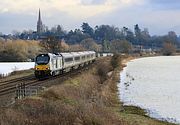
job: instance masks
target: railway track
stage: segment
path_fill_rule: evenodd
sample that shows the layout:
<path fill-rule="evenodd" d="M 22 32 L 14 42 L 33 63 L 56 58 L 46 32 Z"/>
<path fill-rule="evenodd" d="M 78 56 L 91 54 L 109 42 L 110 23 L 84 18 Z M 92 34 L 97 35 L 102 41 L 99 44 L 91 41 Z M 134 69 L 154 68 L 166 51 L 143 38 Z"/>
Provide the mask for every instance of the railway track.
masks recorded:
<path fill-rule="evenodd" d="M 34 78 L 36 77 L 29 76 L 31 77 L 27 77 L 27 79 L 23 79 L 19 80 L 21 79 L 16 80 L 15 79 L 13 83 L 12 81 L 8 82 L 7 81 L 4 83 L 0 84 L 0 97 L 8 94 L 15 93 L 16 88 L 16 84 L 17 85 L 21 83 L 24 83 L 25 85 L 29 85 L 33 83 L 37 82 L 39 81 Z"/>
<path fill-rule="evenodd" d="M 4 88 L 10 87 L 15 84 L 22 81 L 27 80 L 25 81 L 30 81 L 35 79 L 33 75 L 29 75 L 31 76 L 22 77 L 24 78 L 19 78 L 7 81 L 1 82 L 0 83 L 0 90 Z"/>
<path fill-rule="evenodd" d="M 0 82 L 0 86 L 6 83 L 11 83 L 23 80 L 34 78 L 34 75 L 27 75 L 29 76 L 25 76 L 18 78 L 16 78 L 8 80 L 3 80 L 5 81 L 1 80 Z"/>
<path fill-rule="evenodd" d="M 17 85 L 21 83 L 25 84 L 26 87 L 31 86 L 39 86 L 41 85 L 49 87 L 49 86 L 54 85 L 57 80 L 62 82 L 62 81 L 66 80 L 66 78 L 76 75 L 81 72 L 88 69 L 89 68 L 95 64 L 90 64 L 90 65 L 83 67 L 81 67 L 77 69 L 71 71 L 57 76 L 46 78 L 48 79 L 38 80 L 33 76 L 35 75 L 31 75 L 19 78 L 3 81 L 0 82 L 0 99 L 3 95 L 4 96 L 11 94 L 15 94 L 16 88 Z"/>

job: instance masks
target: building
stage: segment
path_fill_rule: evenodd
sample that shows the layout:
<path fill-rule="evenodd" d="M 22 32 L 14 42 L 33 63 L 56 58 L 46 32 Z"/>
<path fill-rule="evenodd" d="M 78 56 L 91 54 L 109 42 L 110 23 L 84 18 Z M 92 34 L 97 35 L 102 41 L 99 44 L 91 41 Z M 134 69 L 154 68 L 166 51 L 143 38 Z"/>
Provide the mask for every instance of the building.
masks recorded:
<path fill-rule="evenodd" d="M 44 30 L 43 26 L 44 28 L 41 18 L 41 13 L 39 8 L 39 12 L 37 24 L 37 33 L 39 34 L 43 32 Z"/>

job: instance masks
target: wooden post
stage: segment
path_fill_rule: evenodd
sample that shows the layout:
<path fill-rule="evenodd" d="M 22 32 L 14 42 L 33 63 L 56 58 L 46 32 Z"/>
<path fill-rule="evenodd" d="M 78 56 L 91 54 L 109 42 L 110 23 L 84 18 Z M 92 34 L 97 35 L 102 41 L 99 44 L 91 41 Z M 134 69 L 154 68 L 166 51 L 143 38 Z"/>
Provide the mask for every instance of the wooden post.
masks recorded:
<path fill-rule="evenodd" d="M 23 95 L 24 99 L 26 95 L 26 90 L 25 83 L 23 83 Z"/>
<path fill-rule="evenodd" d="M 16 88 L 16 95 L 15 99 L 18 99 L 19 95 L 18 89 L 19 91 L 18 85 L 17 83 Z"/>

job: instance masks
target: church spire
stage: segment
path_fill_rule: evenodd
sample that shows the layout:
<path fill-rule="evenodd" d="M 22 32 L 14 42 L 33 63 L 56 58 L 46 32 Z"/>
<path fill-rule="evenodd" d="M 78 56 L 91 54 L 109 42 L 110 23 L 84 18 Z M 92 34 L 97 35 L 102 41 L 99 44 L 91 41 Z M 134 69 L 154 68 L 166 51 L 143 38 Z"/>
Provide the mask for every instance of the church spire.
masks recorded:
<path fill-rule="evenodd" d="M 39 16 L 38 21 L 41 21 L 41 16 L 40 7 L 39 9 Z"/>
<path fill-rule="evenodd" d="M 37 24 L 37 33 L 42 33 L 43 31 L 43 24 L 41 18 L 41 14 L 40 9 L 39 7 L 39 12 Z"/>

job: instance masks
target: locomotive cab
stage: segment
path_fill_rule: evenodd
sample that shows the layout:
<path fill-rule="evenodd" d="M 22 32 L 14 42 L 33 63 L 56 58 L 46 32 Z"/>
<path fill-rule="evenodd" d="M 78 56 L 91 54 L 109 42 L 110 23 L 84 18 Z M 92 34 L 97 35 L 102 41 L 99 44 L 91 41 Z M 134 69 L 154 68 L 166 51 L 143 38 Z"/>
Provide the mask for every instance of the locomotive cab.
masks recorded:
<path fill-rule="evenodd" d="M 35 77 L 38 78 L 45 77 L 50 75 L 50 63 L 49 65 L 50 60 L 50 56 L 47 54 L 42 54 L 38 55 L 35 59 Z"/>

